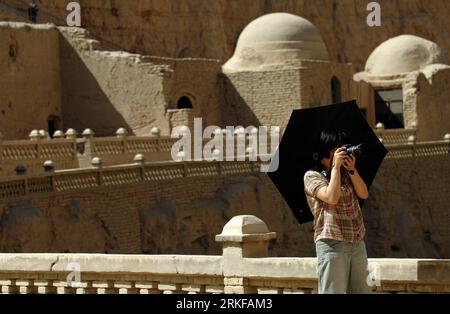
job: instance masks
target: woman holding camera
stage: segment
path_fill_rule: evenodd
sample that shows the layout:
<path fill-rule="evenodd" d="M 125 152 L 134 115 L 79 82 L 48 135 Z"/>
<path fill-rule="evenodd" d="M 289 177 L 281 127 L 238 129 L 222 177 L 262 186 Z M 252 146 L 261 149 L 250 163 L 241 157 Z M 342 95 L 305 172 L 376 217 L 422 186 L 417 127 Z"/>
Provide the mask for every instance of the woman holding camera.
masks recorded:
<path fill-rule="evenodd" d="M 355 166 L 356 157 L 352 154 L 348 154 L 344 144 L 348 143 L 348 138 L 344 132 L 329 130 L 324 130 L 321 134 L 318 152 L 316 156 L 317 166 L 305 173 L 304 178 L 305 193 L 310 208 L 314 216 L 314 238 L 318 263 L 317 269 L 319 286 L 318 293 L 370 293 L 371 289 L 368 284 L 367 254 L 364 241 L 365 229 L 358 198 L 365 199 L 369 196 L 366 184 L 360 176 Z"/>

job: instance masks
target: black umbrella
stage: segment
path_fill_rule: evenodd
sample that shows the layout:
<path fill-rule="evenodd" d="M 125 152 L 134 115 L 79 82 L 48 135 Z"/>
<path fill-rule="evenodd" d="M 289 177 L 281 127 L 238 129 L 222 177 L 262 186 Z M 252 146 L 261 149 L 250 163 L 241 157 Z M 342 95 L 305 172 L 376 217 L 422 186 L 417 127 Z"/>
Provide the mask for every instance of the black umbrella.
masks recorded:
<path fill-rule="evenodd" d="M 299 223 L 303 223 L 313 220 L 313 216 L 308 206 L 304 192 L 304 186 L 303 177 L 306 171 L 312 168 L 315 164 L 313 155 L 316 153 L 321 131 L 325 129 L 336 129 L 346 132 L 350 139 L 350 144 L 364 144 L 365 156 L 357 159 L 356 166 L 361 176 L 369 188 L 387 152 L 385 148 L 366 121 L 359 109 L 357 103 L 353 101 L 319 107 L 293 110 L 289 121 L 275 155 L 267 173 L 293 212 Z M 359 200 L 362 208 L 364 200 Z"/>

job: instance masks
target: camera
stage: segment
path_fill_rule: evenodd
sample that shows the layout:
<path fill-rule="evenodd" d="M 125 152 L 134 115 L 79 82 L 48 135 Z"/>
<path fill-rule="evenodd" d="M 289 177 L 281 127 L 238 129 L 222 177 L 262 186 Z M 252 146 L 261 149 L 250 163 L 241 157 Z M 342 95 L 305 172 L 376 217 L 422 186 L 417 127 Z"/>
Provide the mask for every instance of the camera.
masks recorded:
<path fill-rule="evenodd" d="M 351 154 L 355 156 L 356 157 L 360 157 L 364 156 L 363 144 L 354 145 L 348 144 L 347 144 L 342 147 L 344 147 L 347 154 L 349 155 Z"/>

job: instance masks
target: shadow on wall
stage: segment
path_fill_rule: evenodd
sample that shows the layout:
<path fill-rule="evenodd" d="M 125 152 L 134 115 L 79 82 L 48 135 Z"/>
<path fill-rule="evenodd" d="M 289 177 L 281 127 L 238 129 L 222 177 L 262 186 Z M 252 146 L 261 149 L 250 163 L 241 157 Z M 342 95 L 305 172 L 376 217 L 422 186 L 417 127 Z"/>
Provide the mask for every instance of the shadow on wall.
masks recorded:
<path fill-rule="evenodd" d="M 65 128 L 73 128 L 80 132 L 87 128 L 92 128 L 98 136 L 107 136 L 114 135 L 118 128 L 125 127 L 129 130 L 132 130 L 120 113 L 116 110 L 106 94 L 103 91 L 96 78 L 76 51 L 62 34 L 59 34 L 60 45 L 62 109 L 64 124 Z"/>
<path fill-rule="evenodd" d="M 222 116 L 222 121 L 225 126 L 236 126 L 241 125 L 245 127 L 252 125 L 257 127 L 261 126 L 261 123 L 248 104 L 241 96 L 237 89 L 235 87 L 233 83 L 224 73 L 219 75 L 219 79 L 222 83 L 223 95 Z"/>

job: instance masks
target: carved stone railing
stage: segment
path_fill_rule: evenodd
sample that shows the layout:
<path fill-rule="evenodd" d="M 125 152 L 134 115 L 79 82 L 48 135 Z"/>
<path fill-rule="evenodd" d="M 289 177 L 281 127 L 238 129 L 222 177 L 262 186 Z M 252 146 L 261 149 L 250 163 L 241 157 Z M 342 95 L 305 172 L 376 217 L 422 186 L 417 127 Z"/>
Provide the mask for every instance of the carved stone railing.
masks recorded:
<path fill-rule="evenodd" d="M 87 169 L 79 169 L 63 170 L 39 175 L 3 177 L 0 181 L 0 200 L 14 198 L 36 194 L 61 192 L 68 191 L 89 189 L 106 186 L 110 187 L 143 182 L 160 181 L 168 181 L 179 178 L 200 177 L 216 176 L 258 172 L 261 168 L 263 162 L 259 161 L 231 162 L 233 161 L 185 161 L 181 162 L 175 161 L 167 162 L 140 163 L 125 165 L 93 168 Z"/>
<path fill-rule="evenodd" d="M 374 131 L 378 138 L 380 138 L 384 144 L 388 145 L 393 144 L 398 144 L 405 143 L 407 142 L 409 137 L 412 136 L 416 136 L 416 130 L 414 129 L 376 129 Z"/>
<path fill-rule="evenodd" d="M 385 158 L 399 158 L 422 157 L 442 155 L 446 155 L 450 153 L 450 135 L 445 135 L 444 140 L 440 141 L 416 142 L 415 137 L 411 135 L 408 139 L 406 143 L 385 145 L 389 152 Z"/>
<path fill-rule="evenodd" d="M 244 215 L 232 218 L 225 226 L 221 234 L 216 236 L 216 240 L 223 243 L 223 256 L 177 255 L 117 255 L 95 254 L 0 254 L 0 285 L 1 293 L 26 294 L 36 293 L 41 294 L 179 294 L 230 293 L 275 294 L 306 293 L 317 293 L 316 257 L 296 258 L 292 257 L 280 258 L 268 257 L 269 242 L 276 237 L 275 233 L 269 231 L 265 223 L 255 216 Z M 375 293 L 450 293 L 450 260 L 428 259 L 380 259 L 369 259 L 369 271 L 368 281 Z"/>
<path fill-rule="evenodd" d="M 127 136 L 122 138 L 106 137 L 94 138 L 87 143 L 90 147 L 90 152 L 85 151 L 84 155 L 85 155 L 87 159 L 95 157 L 101 157 L 105 165 L 112 165 L 125 164 L 130 162 L 137 153 L 144 154 L 146 161 L 167 161 L 172 159 L 170 151 L 172 146 L 177 140 L 169 137 L 147 137 Z"/>
<path fill-rule="evenodd" d="M 417 129 L 406 129 L 402 128 L 396 129 L 385 129 L 384 124 L 378 123 L 375 128 L 374 131 L 377 136 L 385 145 L 396 144 L 406 143 L 411 135 L 412 136 L 416 137 L 417 133 Z"/>
<path fill-rule="evenodd" d="M 60 130 L 54 133 L 60 138 L 46 139 L 44 132 L 35 130 L 31 132 L 29 141 L 25 140 L 15 141 L 0 141 L 0 175 L 15 175 L 15 168 L 18 164 L 22 164 L 26 167 L 29 174 L 37 174 L 43 172 L 42 166 L 45 161 L 50 160 L 54 162 L 56 170 L 80 168 L 90 168 L 91 160 L 96 157 L 101 158 L 104 166 L 130 164 L 137 154 L 142 154 L 147 162 L 158 161 L 168 161 L 173 160 L 171 153 L 172 146 L 180 139 L 167 136 L 159 136 L 159 129 L 152 130 L 153 136 L 130 136 L 125 129 L 121 128 L 116 132 L 116 137 L 95 137 L 93 130 L 87 129 L 82 133 L 82 138 L 77 138 L 77 132 L 72 129 L 67 130 L 64 140 L 64 135 Z M 227 150 L 233 146 L 231 150 L 236 157 L 241 151 L 248 155 L 249 135 L 247 134 L 241 139 L 236 135 L 231 137 L 232 141 L 223 136 L 224 145 L 223 149 Z M 267 137 L 267 148 L 263 151 L 263 155 L 272 151 L 270 137 Z M 201 146 L 202 148 L 211 140 L 202 138 Z M 192 159 L 194 159 L 194 142 L 191 145 Z M 258 140 L 256 151 L 260 152 L 261 147 Z"/>
<path fill-rule="evenodd" d="M 46 140 L 37 138 L 34 140 L 0 141 L 0 175 L 11 175 L 15 173 L 14 169 L 19 164 L 24 164 L 30 173 L 37 173 L 42 172 L 42 166 L 45 161 L 52 160 L 58 169 L 74 168 L 78 168 L 77 148 L 75 139 L 62 139 Z"/>
<path fill-rule="evenodd" d="M 10 141 L 0 141 L 0 174 L 9 176 L 15 174 L 15 169 L 18 164 L 22 164 L 26 166 L 28 174 L 38 174 L 44 172 L 43 165 L 44 161 L 52 160 L 56 170 L 64 169 L 85 168 L 91 167 L 91 160 L 95 157 L 101 158 L 104 166 L 129 164 L 137 154 L 142 154 L 147 162 L 172 160 L 171 152 L 172 146 L 180 139 L 168 137 L 160 137 L 156 129 L 154 136 L 129 136 L 124 129 L 118 129 L 116 137 L 95 137 L 92 131 L 88 129 L 83 132 L 83 138 L 76 138 L 76 130 L 69 129 L 66 133 L 67 138 L 45 139 L 33 133 L 29 135 L 32 140 Z M 448 154 L 450 142 L 450 135 L 446 134 L 443 141 L 417 142 L 413 130 L 396 129 L 390 130 L 380 129 L 376 131 L 383 143 L 389 151 L 387 158 L 399 158 Z M 233 136 L 232 144 L 223 135 L 224 143 L 224 151 L 233 145 L 232 151 L 234 156 L 241 154 L 249 155 L 250 136 L 247 134 L 240 140 L 238 135 Z M 267 137 L 267 146 L 262 153 L 272 153 L 271 138 Z M 259 141 L 254 151 L 261 153 L 261 147 Z M 202 139 L 202 148 L 211 140 Z M 191 157 L 194 158 L 194 148 L 192 142 L 191 151 Z M 59 130 L 59 136 L 65 136 Z"/>

